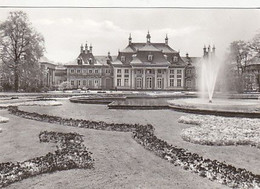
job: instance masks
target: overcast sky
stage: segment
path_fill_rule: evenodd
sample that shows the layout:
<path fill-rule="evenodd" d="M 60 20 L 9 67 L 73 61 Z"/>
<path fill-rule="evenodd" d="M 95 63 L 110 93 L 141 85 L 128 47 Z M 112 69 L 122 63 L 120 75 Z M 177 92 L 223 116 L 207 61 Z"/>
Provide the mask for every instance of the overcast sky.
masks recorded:
<path fill-rule="evenodd" d="M 45 39 L 46 52 L 45 55 L 48 59 L 58 62 L 65 63 L 71 61 L 77 57 L 79 53 L 81 44 L 85 44 L 86 41 L 93 46 L 93 51 L 94 55 L 106 55 L 109 50 L 112 55 L 117 55 L 118 49 L 122 49 L 127 46 L 129 33 L 132 33 L 133 42 L 145 42 L 147 31 L 150 31 L 152 42 L 164 42 L 165 35 L 168 34 L 169 40 L 169 45 L 176 50 L 180 50 L 182 57 L 188 52 L 190 56 L 202 56 L 202 49 L 204 45 L 211 45 L 215 44 L 217 55 L 222 56 L 227 49 L 231 41 L 238 40 L 249 40 L 255 35 L 257 31 L 260 32 L 260 10 L 254 9 L 189 9 L 167 8 L 75 8 L 24 8 L 20 9 L 8 8 L 0 8 L 0 22 L 4 21 L 7 17 L 9 11 L 18 10 L 22 10 L 27 13 L 30 20 L 38 32 L 42 33 Z"/>

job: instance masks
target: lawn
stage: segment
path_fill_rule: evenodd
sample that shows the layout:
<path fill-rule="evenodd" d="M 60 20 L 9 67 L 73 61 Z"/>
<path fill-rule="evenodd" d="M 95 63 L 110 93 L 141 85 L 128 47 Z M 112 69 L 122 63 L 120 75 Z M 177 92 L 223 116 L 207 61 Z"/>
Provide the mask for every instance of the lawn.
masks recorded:
<path fill-rule="evenodd" d="M 22 107 L 19 109 L 34 112 L 40 112 L 52 115 L 75 118 L 118 123 L 137 123 L 144 124 L 151 123 L 155 128 L 155 132 L 156 136 L 167 141 L 169 143 L 187 149 L 191 152 L 197 153 L 202 156 L 209 159 L 223 161 L 236 167 L 244 168 L 256 174 L 260 174 L 260 163 L 259 159 L 260 155 L 260 150 L 254 147 L 246 146 L 210 146 L 195 144 L 184 141 L 181 137 L 182 130 L 194 126 L 181 123 L 178 123 L 178 120 L 181 116 L 189 114 L 174 111 L 172 110 L 113 110 L 109 109 L 104 105 L 77 104 L 71 103 L 68 100 L 64 99 L 60 101 L 64 104 L 59 107 Z"/>
<path fill-rule="evenodd" d="M 40 143 L 38 137 L 39 132 L 45 130 L 64 132 L 76 132 L 84 136 L 84 144 L 93 154 L 95 161 L 94 170 L 83 170 L 81 169 L 56 172 L 52 174 L 46 174 L 23 180 L 5 188 L 38 188 L 96 188 L 226 188 L 217 182 L 213 182 L 175 166 L 151 153 L 135 142 L 131 137 L 131 133 L 104 131 L 100 131 L 80 128 L 68 127 L 29 120 L 10 115 L 6 110 L 0 110 L 1 115 L 10 119 L 8 123 L 1 124 L 3 131 L 0 135 L 0 142 L 3 146 L 0 148 L 1 157 L 1 162 L 12 161 L 23 161 L 30 158 L 43 155 L 50 151 L 55 151 L 55 145 L 50 143 Z M 86 115 L 92 115 L 91 119 L 94 119 L 94 115 L 104 113 L 104 116 L 99 116 L 99 118 L 108 120 L 107 116 L 116 111 L 106 110 L 105 106 L 89 106 L 86 110 L 86 106 L 80 106 L 78 114 L 85 112 L 82 116 L 86 119 L 91 118 Z M 73 109 L 66 109 L 66 105 L 63 107 L 46 107 L 22 107 L 33 112 L 37 110 L 41 112 L 53 110 L 61 113 L 67 117 L 73 117 L 72 113 L 63 113 L 68 111 L 73 112 L 77 110 Z M 119 115 L 110 120 L 115 122 L 124 121 L 133 122 L 129 116 L 118 117 Z M 70 107 L 70 102 L 66 104 Z"/>

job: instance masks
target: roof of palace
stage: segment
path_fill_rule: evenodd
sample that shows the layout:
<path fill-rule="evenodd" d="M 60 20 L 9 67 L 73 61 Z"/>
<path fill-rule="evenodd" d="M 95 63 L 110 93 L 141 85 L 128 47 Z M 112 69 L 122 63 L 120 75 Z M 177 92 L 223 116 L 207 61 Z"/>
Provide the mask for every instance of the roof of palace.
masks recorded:
<path fill-rule="evenodd" d="M 133 43 L 129 44 L 126 48 L 119 52 L 128 53 L 134 53 L 139 50 L 145 51 L 143 50 L 158 51 L 162 51 L 164 53 L 178 53 L 177 51 L 173 49 L 168 45 L 164 43 L 148 43 L 150 44 L 144 43 Z"/>

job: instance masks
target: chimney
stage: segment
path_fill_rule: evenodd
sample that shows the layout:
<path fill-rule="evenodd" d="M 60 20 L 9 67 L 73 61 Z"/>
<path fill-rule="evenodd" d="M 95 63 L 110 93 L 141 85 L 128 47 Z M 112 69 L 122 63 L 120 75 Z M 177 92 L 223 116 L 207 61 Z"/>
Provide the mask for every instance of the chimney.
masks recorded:
<path fill-rule="evenodd" d="M 149 29 L 146 37 L 147 39 L 147 43 L 149 44 L 150 43 L 151 35 L 149 33 Z"/>
<path fill-rule="evenodd" d="M 92 44 L 90 44 L 89 51 L 91 54 L 92 52 L 92 47 L 93 49 Z"/>
<path fill-rule="evenodd" d="M 89 52 L 88 51 L 88 46 L 86 41 L 85 48 L 85 53 Z"/>
<path fill-rule="evenodd" d="M 203 50 L 203 56 L 205 57 L 207 53 L 205 44 Z"/>
<path fill-rule="evenodd" d="M 166 45 L 168 45 L 168 37 L 166 33 L 165 44 Z"/>
<path fill-rule="evenodd" d="M 132 41 L 131 32 L 128 39 L 129 39 L 129 45 L 133 44 L 132 43 Z"/>
<path fill-rule="evenodd" d="M 81 43 L 80 52 L 81 53 L 83 53 L 83 45 Z"/>

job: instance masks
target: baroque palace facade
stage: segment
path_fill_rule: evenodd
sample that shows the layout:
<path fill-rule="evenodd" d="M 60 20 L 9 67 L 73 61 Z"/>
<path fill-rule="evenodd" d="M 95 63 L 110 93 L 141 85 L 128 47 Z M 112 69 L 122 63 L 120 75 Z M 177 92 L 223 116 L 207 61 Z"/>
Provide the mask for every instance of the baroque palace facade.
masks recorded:
<path fill-rule="evenodd" d="M 86 43 L 85 46 L 81 45 L 80 49 L 80 53 L 74 62 L 66 65 L 62 68 L 56 69 L 55 77 L 54 81 L 53 86 L 57 86 L 65 80 L 70 83 L 72 88 L 103 89 L 136 90 L 196 90 L 196 74 L 195 63 L 202 58 L 198 57 L 189 57 L 187 53 L 185 57 L 181 57 L 179 52 L 171 48 L 168 44 L 168 39 L 167 34 L 164 43 L 151 43 L 151 36 L 148 31 L 146 38 L 146 42 L 142 43 L 136 43 L 132 42 L 131 33 L 128 39 L 128 45 L 123 50 L 119 51 L 117 56 L 111 56 L 109 52 L 108 52 L 107 56 L 95 56 L 92 51 L 93 49 L 92 45 L 88 46 Z"/>

